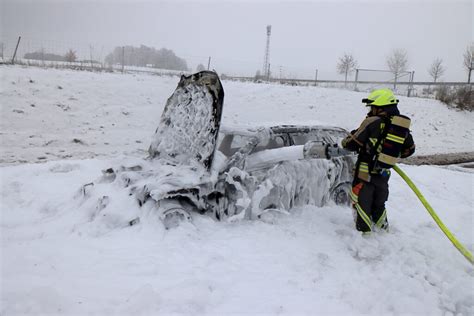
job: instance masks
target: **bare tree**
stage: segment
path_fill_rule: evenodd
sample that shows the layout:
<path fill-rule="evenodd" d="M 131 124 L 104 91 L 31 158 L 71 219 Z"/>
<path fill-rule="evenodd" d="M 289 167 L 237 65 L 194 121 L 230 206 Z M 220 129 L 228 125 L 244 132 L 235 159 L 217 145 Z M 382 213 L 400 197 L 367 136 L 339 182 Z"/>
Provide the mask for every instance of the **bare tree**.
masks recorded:
<path fill-rule="evenodd" d="M 203 64 L 199 64 L 196 69 L 197 72 L 199 72 L 207 69 L 205 67 Z"/>
<path fill-rule="evenodd" d="M 345 54 L 341 57 L 340 57 L 337 65 L 337 69 L 339 74 L 344 74 L 345 76 L 345 87 L 347 83 L 347 76 L 354 71 L 358 64 L 352 54 L 344 53 Z"/>
<path fill-rule="evenodd" d="M 387 57 L 386 62 L 389 69 L 394 75 L 394 89 L 396 89 L 396 84 L 399 77 L 402 72 L 406 71 L 408 64 L 407 52 L 405 50 L 401 49 L 396 49 L 391 52 L 391 54 Z"/>
<path fill-rule="evenodd" d="M 470 83 L 471 75 L 471 73 L 474 67 L 474 44 L 471 44 L 471 45 L 467 47 L 465 52 L 463 56 L 464 58 L 464 66 L 466 69 L 468 73 L 468 83 Z"/>
<path fill-rule="evenodd" d="M 69 50 L 65 55 L 64 57 L 65 61 L 66 61 L 71 63 L 76 61 L 77 59 L 77 57 L 76 52 L 71 49 L 69 49 Z"/>
<path fill-rule="evenodd" d="M 444 74 L 445 70 L 444 66 L 442 65 L 443 61 L 442 59 L 438 58 L 436 58 L 433 62 L 429 69 L 428 70 L 429 74 L 433 79 L 435 84 L 437 80 L 438 79 Z"/>

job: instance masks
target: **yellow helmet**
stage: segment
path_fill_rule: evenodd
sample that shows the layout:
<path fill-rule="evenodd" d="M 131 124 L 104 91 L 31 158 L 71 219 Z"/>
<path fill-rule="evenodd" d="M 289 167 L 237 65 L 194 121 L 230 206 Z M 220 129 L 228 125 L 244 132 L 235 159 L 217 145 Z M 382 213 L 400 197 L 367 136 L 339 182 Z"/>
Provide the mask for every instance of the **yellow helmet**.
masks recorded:
<path fill-rule="evenodd" d="M 368 97 L 363 99 L 362 102 L 367 104 L 365 105 L 370 106 L 368 105 L 373 106 L 381 107 L 390 105 L 394 105 L 398 104 L 398 100 L 390 89 L 379 89 L 371 92 Z"/>

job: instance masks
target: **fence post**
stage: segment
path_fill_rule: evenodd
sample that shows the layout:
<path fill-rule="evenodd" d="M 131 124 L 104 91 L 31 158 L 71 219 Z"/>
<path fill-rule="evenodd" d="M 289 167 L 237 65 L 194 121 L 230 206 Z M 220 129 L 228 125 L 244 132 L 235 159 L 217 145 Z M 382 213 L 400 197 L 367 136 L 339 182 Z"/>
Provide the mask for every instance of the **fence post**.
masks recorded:
<path fill-rule="evenodd" d="M 412 71 L 410 74 L 408 87 L 407 96 L 408 97 L 412 96 L 411 95 L 411 91 L 412 93 L 413 87 L 414 75 L 415 71 Z"/>
<path fill-rule="evenodd" d="M 471 74 L 474 67 L 474 61 L 471 62 L 471 67 L 469 67 L 468 78 L 468 82 L 466 83 L 470 84 L 471 80 Z"/>
<path fill-rule="evenodd" d="M 17 53 L 17 49 L 18 49 L 21 38 L 21 36 L 19 36 L 16 47 L 14 53 L 12 60 L 12 62 L 10 63 L 14 64 L 15 58 Z"/>
<path fill-rule="evenodd" d="M 90 57 L 91 71 L 95 70 L 94 69 L 92 57 L 92 45 L 89 45 L 90 51 Z"/>
<path fill-rule="evenodd" d="M 126 47 L 122 46 L 122 75 L 124 72 L 124 48 Z"/>
<path fill-rule="evenodd" d="M 45 62 L 44 53 L 44 49 L 42 46 L 41 51 L 41 56 L 42 66 L 45 67 Z"/>
<path fill-rule="evenodd" d="M 359 69 L 356 69 L 355 80 L 354 87 L 354 91 L 358 91 L 357 84 L 358 86 L 358 81 Z"/>

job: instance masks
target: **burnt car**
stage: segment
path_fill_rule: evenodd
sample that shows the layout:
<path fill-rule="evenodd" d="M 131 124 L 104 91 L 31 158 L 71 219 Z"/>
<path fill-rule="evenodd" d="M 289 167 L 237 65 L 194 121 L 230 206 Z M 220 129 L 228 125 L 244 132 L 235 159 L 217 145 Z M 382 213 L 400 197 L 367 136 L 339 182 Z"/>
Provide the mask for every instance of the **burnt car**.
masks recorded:
<path fill-rule="evenodd" d="M 204 71 L 181 79 L 174 93 L 168 100 L 149 150 L 149 157 L 118 167 L 105 170 L 101 179 L 95 183 L 94 188 L 114 183 L 127 190 L 129 195 L 141 206 L 151 202 L 167 228 L 175 226 L 182 220 L 191 220 L 193 213 L 207 214 L 218 220 L 255 219 L 270 211 L 286 212 L 296 206 L 309 205 L 323 206 L 329 203 L 348 204 L 355 155 L 337 147 L 341 139 L 347 135 L 347 131 L 341 128 L 328 126 L 307 126 L 289 125 L 267 126 L 220 126 L 224 95 L 220 80 L 214 72 Z M 102 206 L 109 199 L 102 196 L 98 198 Z"/>
<path fill-rule="evenodd" d="M 223 194 L 227 199 L 228 207 L 215 209 L 214 216 L 220 218 L 241 214 L 247 218 L 256 218 L 268 210 L 289 210 L 295 206 L 310 205 L 322 206 L 332 201 L 338 204 L 348 204 L 355 156 L 338 148 L 336 144 L 346 135 L 346 131 L 337 127 L 323 126 L 310 126 L 282 125 L 275 126 L 254 128 L 230 127 L 223 127 L 218 144 L 216 154 L 224 156 L 224 163 L 219 172 L 220 176 L 216 187 L 224 187 Z"/>

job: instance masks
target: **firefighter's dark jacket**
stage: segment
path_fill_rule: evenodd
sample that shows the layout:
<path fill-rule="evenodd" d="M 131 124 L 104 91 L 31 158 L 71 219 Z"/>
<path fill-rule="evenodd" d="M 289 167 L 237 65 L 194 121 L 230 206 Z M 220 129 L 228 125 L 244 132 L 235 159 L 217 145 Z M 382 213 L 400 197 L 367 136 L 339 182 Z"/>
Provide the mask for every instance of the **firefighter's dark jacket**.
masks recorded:
<path fill-rule="evenodd" d="M 357 130 L 352 131 L 350 135 L 345 138 L 342 142 L 343 147 L 351 151 L 355 151 L 359 152 L 359 161 L 371 161 L 376 153 L 376 149 L 374 148 L 377 144 L 382 135 L 386 123 L 390 117 L 400 114 L 396 105 L 384 107 L 383 112 L 376 115 L 368 114 L 366 118 Z M 415 145 L 411 133 L 409 133 L 404 142 L 400 158 L 405 158 L 411 156 L 415 151 Z"/>

